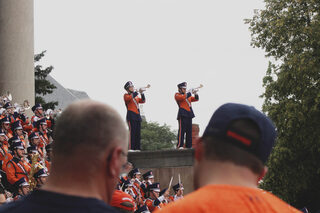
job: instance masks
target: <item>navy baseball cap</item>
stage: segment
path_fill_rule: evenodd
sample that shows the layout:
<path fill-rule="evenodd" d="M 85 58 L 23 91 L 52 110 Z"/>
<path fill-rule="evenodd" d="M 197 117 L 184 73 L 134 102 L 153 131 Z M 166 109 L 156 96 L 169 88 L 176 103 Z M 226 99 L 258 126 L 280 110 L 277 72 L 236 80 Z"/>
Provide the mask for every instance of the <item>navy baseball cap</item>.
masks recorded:
<path fill-rule="evenodd" d="M 272 121 L 264 114 L 256 109 L 252 106 L 234 103 L 228 103 L 221 106 L 215 111 L 210 120 L 203 134 L 203 138 L 207 137 L 214 136 L 227 139 L 232 144 L 251 153 L 260 159 L 265 164 L 271 152 L 275 142 L 276 136 L 276 132 L 275 127 Z M 254 139 L 247 135 L 231 127 L 231 125 L 234 121 L 246 119 L 253 121 L 259 129 L 260 133 L 260 139 Z"/>

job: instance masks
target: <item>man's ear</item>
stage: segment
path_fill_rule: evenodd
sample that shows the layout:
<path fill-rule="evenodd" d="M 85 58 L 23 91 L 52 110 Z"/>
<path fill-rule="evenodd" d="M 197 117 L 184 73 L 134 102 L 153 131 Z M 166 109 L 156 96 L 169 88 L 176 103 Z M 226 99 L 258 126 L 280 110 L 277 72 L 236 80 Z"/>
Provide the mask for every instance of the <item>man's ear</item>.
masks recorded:
<path fill-rule="evenodd" d="M 116 147 L 110 150 L 109 155 L 108 154 L 106 161 L 107 161 L 106 165 L 107 167 L 106 169 L 109 177 L 114 178 L 114 177 L 118 177 L 120 173 L 122 166 L 121 156 L 122 150 L 120 147 Z"/>
<path fill-rule="evenodd" d="M 203 149 L 204 151 L 203 144 L 201 138 L 197 138 L 196 140 L 195 155 L 196 156 L 194 156 L 197 161 L 201 161 L 203 157 Z"/>
<path fill-rule="evenodd" d="M 259 176 L 257 181 L 258 185 L 259 183 L 265 176 L 268 171 L 268 169 L 265 165 L 264 168 L 260 175 Z"/>

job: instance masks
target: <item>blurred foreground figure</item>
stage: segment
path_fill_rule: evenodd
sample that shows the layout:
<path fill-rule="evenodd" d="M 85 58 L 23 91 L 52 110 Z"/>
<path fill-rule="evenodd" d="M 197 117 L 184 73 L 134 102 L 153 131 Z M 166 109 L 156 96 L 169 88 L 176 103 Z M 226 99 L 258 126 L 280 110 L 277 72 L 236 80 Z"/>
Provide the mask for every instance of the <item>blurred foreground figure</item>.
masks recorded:
<path fill-rule="evenodd" d="M 197 190 L 178 201 L 170 204 L 160 211 L 164 213 L 170 212 L 179 213 L 191 212 L 189 213 L 212 212 L 226 213 L 233 212 L 249 213 L 276 212 L 283 213 L 300 212 L 275 196 L 267 192 L 257 188 L 259 180 L 263 178 L 268 169 L 264 166 L 268 158 L 275 142 L 276 134 L 275 127 L 269 118 L 254 108 L 246 105 L 230 103 L 223 105 L 215 111 L 195 151 L 194 184 Z"/>
<path fill-rule="evenodd" d="M 0 213 L 4 212 L 19 213 L 57 212 L 62 213 L 66 212 L 71 213 L 98 212 L 118 212 L 108 205 L 110 201 L 117 182 L 122 167 L 127 161 L 127 132 L 124 123 L 117 112 L 108 106 L 98 102 L 85 100 L 71 104 L 61 115 L 56 123 L 55 140 L 53 147 L 51 173 L 45 185 L 40 190 L 36 190 L 27 196 L 13 203 L 7 204 L 0 208 Z"/>

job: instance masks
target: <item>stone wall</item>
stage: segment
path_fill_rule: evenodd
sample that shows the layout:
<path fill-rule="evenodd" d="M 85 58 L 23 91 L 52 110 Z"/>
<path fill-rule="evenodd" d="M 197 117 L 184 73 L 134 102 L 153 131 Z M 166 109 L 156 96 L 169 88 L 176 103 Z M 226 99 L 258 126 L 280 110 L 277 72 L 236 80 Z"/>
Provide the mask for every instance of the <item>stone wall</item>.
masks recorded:
<path fill-rule="evenodd" d="M 130 162 L 137 168 L 141 170 L 142 174 L 148 170 L 152 170 L 154 174 L 156 182 L 160 182 L 161 189 L 168 187 L 171 177 L 173 177 L 173 181 L 172 185 L 178 184 L 179 178 L 179 173 L 183 184 L 185 189 L 183 194 L 187 194 L 193 191 L 193 162 L 194 149 L 187 149 L 185 150 L 174 150 L 154 151 L 132 152 L 129 153 L 128 160 Z"/>

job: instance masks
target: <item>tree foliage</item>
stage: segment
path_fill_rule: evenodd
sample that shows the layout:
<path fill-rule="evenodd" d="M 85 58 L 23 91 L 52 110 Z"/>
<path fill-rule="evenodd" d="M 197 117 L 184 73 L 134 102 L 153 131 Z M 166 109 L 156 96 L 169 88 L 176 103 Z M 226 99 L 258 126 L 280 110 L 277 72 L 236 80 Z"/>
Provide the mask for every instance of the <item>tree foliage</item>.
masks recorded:
<path fill-rule="evenodd" d="M 141 149 L 144 150 L 158 150 L 171 149 L 175 146 L 174 142 L 176 141 L 176 133 L 172 132 L 169 127 L 166 124 L 161 126 L 157 123 L 155 122 L 148 122 L 144 120 L 143 120 L 141 124 Z"/>
<path fill-rule="evenodd" d="M 276 124 L 278 133 L 277 143 L 268 163 L 269 171 L 261 187 L 269 191 L 298 208 L 305 206 L 314 211 L 320 209 L 320 124 L 319 120 L 320 114 L 320 1 L 316 0 L 265 0 L 265 10 L 256 10 L 252 19 L 244 20 L 249 26 L 252 37 L 252 46 L 264 49 L 267 55 L 273 62 L 269 62 L 269 66 L 266 75 L 262 81 L 265 88 L 263 109 Z"/>
<path fill-rule="evenodd" d="M 58 102 L 49 102 L 47 104 L 43 98 L 43 96 L 47 94 L 51 94 L 56 87 L 56 86 L 50 83 L 46 78 L 51 72 L 53 70 L 53 66 L 51 66 L 44 68 L 40 65 L 36 65 L 35 68 L 35 91 L 36 95 L 35 99 L 35 103 L 39 103 L 42 104 L 42 105 L 45 110 L 51 108 L 49 109 L 54 109 L 58 104 Z M 46 51 L 44 51 L 39 54 L 35 54 L 34 58 L 34 62 L 36 63 L 40 61 L 42 57 L 44 57 Z"/>

